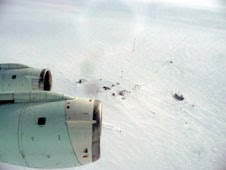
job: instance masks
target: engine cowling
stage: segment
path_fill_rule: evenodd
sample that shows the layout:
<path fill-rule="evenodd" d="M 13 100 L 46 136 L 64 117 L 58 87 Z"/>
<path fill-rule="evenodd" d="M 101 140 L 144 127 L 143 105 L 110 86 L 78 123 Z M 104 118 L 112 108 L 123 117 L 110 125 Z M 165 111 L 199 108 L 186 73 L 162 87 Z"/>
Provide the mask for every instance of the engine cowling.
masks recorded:
<path fill-rule="evenodd" d="M 97 100 L 87 99 L 82 99 L 78 100 L 75 100 L 67 101 L 66 112 L 66 120 L 69 134 L 73 149 L 76 154 L 78 159 L 81 164 L 86 164 L 98 160 L 100 156 L 100 138 L 101 134 L 102 114 L 102 107 L 101 102 Z"/>
<path fill-rule="evenodd" d="M 50 70 L 46 69 L 35 69 L 31 67 L 25 66 L 27 65 L 17 64 L 0 64 L 0 91 L 24 91 L 35 90 L 50 91 L 52 86 L 52 76 Z"/>
<path fill-rule="evenodd" d="M 100 101 L 92 99 L 72 98 L 52 92 L 33 92 L 29 94 L 23 93 L 15 93 L 11 95 L 4 94 L 2 97 L 0 94 L 0 99 L 6 96 L 8 99 L 10 95 L 14 103 L 0 105 L 0 111 L 1 115 L 0 122 L 0 134 L 1 138 L 0 143 L 0 162 L 5 162 L 11 164 L 27 167 L 49 169 L 74 167 L 87 164 L 98 160 L 100 156 L 100 143 L 102 119 L 102 105 Z"/>

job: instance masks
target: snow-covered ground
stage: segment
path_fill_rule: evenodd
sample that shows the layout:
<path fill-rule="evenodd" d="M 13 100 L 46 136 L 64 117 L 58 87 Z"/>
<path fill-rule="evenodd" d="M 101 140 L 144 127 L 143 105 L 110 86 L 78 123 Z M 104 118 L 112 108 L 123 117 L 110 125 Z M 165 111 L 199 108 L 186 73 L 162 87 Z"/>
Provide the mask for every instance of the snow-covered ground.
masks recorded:
<path fill-rule="evenodd" d="M 194 1 L 184 0 L 182 4 L 179 0 L 170 1 L 126 0 L 81 0 L 77 1 L 63 0 L 14 0 L 10 1 L 4 0 L 0 2 L 0 63 L 21 63 L 40 68 L 46 67 L 52 70 L 53 78 L 53 91 L 65 93 L 73 96 L 92 97 L 102 100 L 104 105 L 102 144 L 102 154 L 101 159 L 94 163 L 75 169 L 83 170 L 226 170 L 226 10 L 224 0 L 204 0 Z M 0 164 L 0 169 L 19 170 L 28 169 L 4 164 Z M 180 102 L 173 97 L 175 93 L 182 94 L 185 99 Z M 76 83 L 81 78 L 88 81 L 81 84 Z M 122 90 L 126 90 L 124 97 L 117 94 Z M 104 90 L 103 86 L 110 87 L 112 90 Z"/>

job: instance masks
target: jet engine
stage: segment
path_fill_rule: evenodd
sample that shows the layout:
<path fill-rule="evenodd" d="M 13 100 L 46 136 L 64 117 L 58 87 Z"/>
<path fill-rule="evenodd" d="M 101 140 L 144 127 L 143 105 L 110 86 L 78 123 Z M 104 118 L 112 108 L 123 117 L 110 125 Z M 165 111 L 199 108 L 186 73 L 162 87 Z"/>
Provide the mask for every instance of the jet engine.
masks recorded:
<path fill-rule="evenodd" d="M 23 65 L 15 64 L 0 64 L 0 73 L 3 85 L 0 92 L 0 162 L 27 167 L 36 168 L 49 169 L 66 168 L 84 165 L 95 161 L 99 159 L 101 154 L 100 147 L 101 136 L 102 116 L 102 104 L 99 100 L 86 98 L 72 97 L 57 93 L 48 91 L 51 89 L 51 72 L 45 69 L 40 71 Z M 16 75 L 17 82 L 13 85 L 12 75 Z M 32 80 L 38 80 L 38 82 L 43 82 L 32 86 Z"/>
<path fill-rule="evenodd" d="M 52 77 L 51 72 L 47 69 L 36 69 L 20 64 L 0 64 L 0 72 L 1 70 L 0 79 L 0 91 L 22 91 L 35 90 L 39 90 L 50 91 L 52 86 Z"/>

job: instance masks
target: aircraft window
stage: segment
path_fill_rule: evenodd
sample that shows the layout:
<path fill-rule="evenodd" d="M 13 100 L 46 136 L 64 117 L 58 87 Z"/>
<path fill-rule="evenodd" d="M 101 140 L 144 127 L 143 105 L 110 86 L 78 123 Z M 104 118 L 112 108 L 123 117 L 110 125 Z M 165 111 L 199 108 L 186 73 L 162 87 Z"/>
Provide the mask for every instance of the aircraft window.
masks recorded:
<path fill-rule="evenodd" d="M 12 79 L 16 79 L 16 75 L 12 75 Z"/>
<path fill-rule="evenodd" d="M 39 118 L 38 119 L 38 125 L 42 126 L 46 124 L 46 118 L 45 117 L 41 117 Z"/>

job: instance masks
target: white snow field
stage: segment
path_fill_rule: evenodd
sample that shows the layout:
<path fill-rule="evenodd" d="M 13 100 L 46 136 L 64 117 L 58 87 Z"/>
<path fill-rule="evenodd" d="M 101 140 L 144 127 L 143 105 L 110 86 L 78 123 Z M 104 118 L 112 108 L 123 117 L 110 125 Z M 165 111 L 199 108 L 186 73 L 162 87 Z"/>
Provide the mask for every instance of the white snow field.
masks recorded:
<path fill-rule="evenodd" d="M 95 163 L 72 169 L 81 170 L 226 170 L 226 10 L 224 0 L 174 1 L 103 0 L 16 0 L 1 0 L 0 5 L 0 63 L 21 63 L 40 68 L 49 68 L 53 75 L 53 91 L 65 93 L 72 96 L 89 97 L 100 99 L 104 105 L 102 139 L 101 144 L 102 154 L 100 159 Z M 18 167 L 1 163 L 0 170 L 28 170 L 29 168 Z M 185 97 L 183 101 L 177 100 L 172 96 L 176 93 Z M 80 79 L 88 80 L 80 84 L 76 82 Z M 110 87 L 110 90 L 104 90 L 103 86 Z"/>

